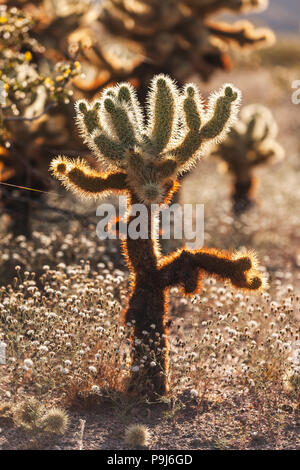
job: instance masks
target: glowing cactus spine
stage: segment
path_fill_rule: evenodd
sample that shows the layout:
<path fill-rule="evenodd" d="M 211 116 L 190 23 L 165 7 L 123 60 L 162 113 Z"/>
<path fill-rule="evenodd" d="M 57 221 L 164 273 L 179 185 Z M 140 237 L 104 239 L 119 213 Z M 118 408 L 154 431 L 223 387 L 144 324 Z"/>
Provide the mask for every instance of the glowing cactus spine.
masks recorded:
<path fill-rule="evenodd" d="M 190 168 L 207 144 L 223 137 L 236 116 L 241 94 L 231 85 L 226 85 L 211 96 L 208 109 L 204 110 L 200 96 L 195 86 L 188 84 L 181 93 L 169 77 L 160 75 L 153 78 L 148 99 L 148 116 L 146 124 L 134 91 L 131 86 L 125 83 L 105 90 L 100 99 L 90 104 L 81 100 L 76 105 L 78 125 L 85 140 L 100 161 L 106 164 L 108 172 L 104 174 L 92 170 L 82 161 L 58 157 L 52 161 L 51 171 L 68 189 L 85 198 L 97 198 L 112 191 L 125 193 L 128 197 L 128 224 L 134 219 L 130 212 L 132 203 L 141 202 L 149 208 L 152 203 L 168 203 L 178 186 L 177 175 Z M 213 249 L 191 250 L 185 249 L 179 250 L 166 257 L 160 255 L 158 243 L 153 236 L 154 222 L 148 209 L 148 239 L 134 239 L 129 236 L 123 242 L 123 252 L 132 276 L 130 297 L 123 315 L 125 321 L 133 324 L 133 339 L 131 388 L 147 394 L 165 394 L 168 389 L 168 333 L 167 326 L 168 290 L 173 286 L 180 286 L 186 295 L 199 292 L 203 275 L 215 276 L 220 279 L 230 281 L 234 287 L 256 290 L 263 286 L 263 279 L 256 269 L 253 255 L 238 256 Z M 148 359 L 141 368 L 141 360 L 145 355 Z"/>
<path fill-rule="evenodd" d="M 256 179 L 253 174 L 253 170 L 258 166 L 273 163 L 280 160 L 284 157 L 284 150 L 276 141 L 278 130 L 277 125 L 272 114 L 268 108 L 258 104 L 253 104 L 243 108 L 240 114 L 239 121 L 235 123 L 226 139 L 218 145 L 213 154 L 219 157 L 225 163 L 227 171 L 232 175 L 233 183 L 233 187 L 232 196 L 234 213 L 238 215 L 244 212 L 254 204 L 255 200 Z"/>

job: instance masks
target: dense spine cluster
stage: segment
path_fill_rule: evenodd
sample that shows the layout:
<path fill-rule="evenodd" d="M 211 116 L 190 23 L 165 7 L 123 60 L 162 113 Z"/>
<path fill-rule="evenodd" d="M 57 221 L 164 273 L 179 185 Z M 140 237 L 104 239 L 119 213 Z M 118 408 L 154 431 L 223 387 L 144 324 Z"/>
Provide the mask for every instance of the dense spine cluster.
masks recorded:
<path fill-rule="evenodd" d="M 214 149 L 213 154 L 219 157 L 225 163 L 227 171 L 232 175 L 233 183 L 233 190 L 232 195 L 234 212 L 239 215 L 252 206 L 254 202 L 256 181 L 252 171 L 258 166 L 269 164 L 281 160 L 284 156 L 284 150 L 276 140 L 278 131 L 277 125 L 270 110 L 259 104 L 245 106 L 241 111 L 239 121 L 235 123 L 227 138 Z"/>
<path fill-rule="evenodd" d="M 223 138 L 236 117 L 241 93 L 231 85 L 225 85 L 211 96 L 208 109 L 204 109 L 201 98 L 196 87 L 191 84 L 186 85 L 181 93 L 167 75 L 158 75 L 153 79 L 148 97 L 148 112 L 146 121 L 133 89 L 129 84 L 125 83 L 106 89 L 98 100 L 91 103 L 81 100 L 76 104 L 77 122 L 82 136 L 99 161 L 107 167 L 107 173 L 93 171 L 83 160 L 73 160 L 60 156 L 52 161 L 51 171 L 66 187 L 84 198 L 97 198 L 112 192 L 124 192 L 128 197 L 127 224 L 135 218 L 131 213 L 132 203 L 143 203 L 150 209 L 151 204 L 169 203 L 173 193 L 178 189 L 177 177 L 180 173 L 189 170 L 207 145 Z M 148 238 L 133 239 L 130 235 L 122 242 L 124 255 L 132 275 L 131 292 L 127 307 L 123 314 L 124 320 L 133 324 L 133 363 L 132 386 L 142 389 L 146 393 L 165 394 L 168 387 L 168 332 L 167 328 L 168 290 L 173 286 L 180 286 L 186 295 L 199 292 L 203 275 L 215 276 L 220 279 L 230 281 L 234 287 L 256 290 L 263 286 L 263 280 L 256 268 L 256 263 L 253 254 L 238 255 L 213 249 L 193 250 L 179 250 L 166 257 L 161 257 L 157 239 L 153 236 L 156 220 L 148 209 L 147 216 Z M 145 355 L 153 360 L 146 361 L 143 368 L 137 367 Z"/>

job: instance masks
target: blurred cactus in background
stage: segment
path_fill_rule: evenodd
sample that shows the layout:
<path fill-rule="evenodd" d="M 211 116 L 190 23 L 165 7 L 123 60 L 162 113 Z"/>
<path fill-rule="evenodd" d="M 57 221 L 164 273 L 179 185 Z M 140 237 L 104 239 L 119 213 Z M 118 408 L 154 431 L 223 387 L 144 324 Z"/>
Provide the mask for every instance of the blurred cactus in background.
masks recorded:
<path fill-rule="evenodd" d="M 74 61 L 64 61 L 54 62 L 45 47 L 35 39 L 32 30 L 35 26 L 35 21 L 30 15 L 14 7 L 0 6 L 0 78 L 2 85 L 2 92 L 0 110 L 0 182 L 13 185 L 30 186 L 41 191 L 47 188 L 47 173 L 49 148 L 54 148 L 56 152 L 70 141 L 74 142 L 74 135 L 71 140 L 72 131 L 72 115 L 67 105 L 70 101 L 72 92 L 67 86 L 71 79 L 78 74 L 80 67 L 79 62 Z M 1 208 L 9 215 L 12 231 L 16 234 L 24 233 L 30 236 L 30 202 L 22 201 L 22 196 L 14 194 L 7 186 L 1 185 Z M 26 195 L 27 200 L 32 197 L 31 193 Z M 35 192 L 34 197 L 42 193 Z"/>
<path fill-rule="evenodd" d="M 254 203 L 256 180 L 253 174 L 253 170 L 258 166 L 275 162 L 281 160 L 284 156 L 284 149 L 277 143 L 276 139 L 278 131 L 277 125 L 270 110 L 263 106 L 258 104 L 253 104 L 243 108 L 240 114 L 239 121 L 235 123 L 227 138 L 214 149 L 213 154 L 222 159 L 226 170 L 231 174 L 233 181 L 233 189 L 232 196 L 234 213 L 238 215 L 250 208 Z"/>
<path fill-rule="evenodd" d="M 216 69 L 227 69 L 231 67 L 231 60 L 228 51 L 231 46 L 242 48 L 255 48 L 265 46 L 272 43 L 274 38 L 273 33 L 267 29 L 256 29 L 251 23 L 244 21 L 232 24 L 221 21 L 214 21 L 212 17 L 224 11 L 236 14 L 267 8 L 267 0 L 104 0 L 99 6 L 91 10 L 82 18 L 81 27 L 73 32 L 69 37 L 70 44 L 78 44 L 80 49 L 80 57 L 86 77 L 85 79 L 78 77 L 75 84 L 83 91 L 95 92 L 98 88 L 110 82 L 125 78 L 142 89 L 147 84 L 153 73 L 170 73 L 181 85 L 194 74 L 198 75 L 204 80 L 208 80 Z"/>
<path fill-rule="evenodd" d="M 129 84 L 124 83 L 105 90 L 100 98 L 91 103 L 81 99 L 76 105 L 78 126 L 83 137 L 90 148 L 107 169 L 106 174 L 93 170 L 81 159 L 73 160 L 60 156 L 51 162 L 51 171 L 67 188 L 85 199 L 98 198 L 111 192 L 125 193 L 128 201 L 126 227 L 126 236 L 122 243 L 123 253 L 132 275 L 131 292 L 127 307 L 123 313 L 124 319 L 133 329 L 132 372 L 130 389 L 151 395 L 167 393 L 168 387 L 168 355 L 169 351 L 167 322 L 168 300 L 168 290 L 173 286 L 179 286 L 186 295 L 201 291 L 201 280 L 204 275 L 213 276 L 223 280 L 229 280 L 234 287 L 252 290 L 260 289 L 263 285 L 263 279 L 255 265 L 253 254 L 238 255 L 213 249 L 190 250 L 185 248 L 172 253 L 166 257 L 161 256 L 157 236 L 157 212 L 153 215 L 153 204 L 170 204 L 173 193 L 178 189 L 178 175 L 191 169 L 201 154 L 207 151 L 208 145 L 223 138 L 237 115 L 240 92 L 231 85 L 224 85 L 219 92 L 211 95 L 208 107 L 204 109 L 201 98 L 196 87 L 188 83 L 181 92 L 166 75 L 159 75 L 153 78 L 147 99 L 148 110 L 146 123 L 134 90 Z M 132 213 L 132 204 L 143 203 L 147 209 L 140 226 L 147 232 L 141 238 L 131 234 L 130 225 L 136 218 Z"/>

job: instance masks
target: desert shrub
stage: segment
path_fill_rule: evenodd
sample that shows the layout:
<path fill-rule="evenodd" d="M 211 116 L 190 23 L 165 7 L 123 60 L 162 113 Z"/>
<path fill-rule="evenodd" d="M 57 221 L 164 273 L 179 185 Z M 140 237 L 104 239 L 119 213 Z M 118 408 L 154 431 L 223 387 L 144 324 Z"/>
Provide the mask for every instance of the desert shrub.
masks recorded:
<path fill-rule="evenodd" d="M 61 55 L 59 60 L 43 45 L 36 38 L 33 32 L 36 22 L 32 16 L 24 11 L 15 7 L 10 8 L 6 5 L 0 5 L 0 68 L 1 92 L 0 115 L 0 182 L 4 183 L 1 187 L 1 207 L 9 221 L 8 225 L 16 235 L 25 234 L 29 236 L 31 232 L 30 221 L 31 210 L 30 199 L 36 199 L 41 198 L 42 193 L 38 191 L 27 193 L 27 202 L 20 194 L 16 194 L 6 185 L 25 186 L 42 191 L 48 188 L 49 183 L 45 169 L 48 165 L 48 157 L 44 150 L 52 147 L 57 148 L 67 145 L 72 134 L 72 129 L 69 125 L 72 119 L 68 114 L 70 109 L 65 107 L 70 102 L 73 93 L 69 85 L 73 77 L 79 74 L 80 68 L 79 62 L 73 59 L 65 60 Z"/>

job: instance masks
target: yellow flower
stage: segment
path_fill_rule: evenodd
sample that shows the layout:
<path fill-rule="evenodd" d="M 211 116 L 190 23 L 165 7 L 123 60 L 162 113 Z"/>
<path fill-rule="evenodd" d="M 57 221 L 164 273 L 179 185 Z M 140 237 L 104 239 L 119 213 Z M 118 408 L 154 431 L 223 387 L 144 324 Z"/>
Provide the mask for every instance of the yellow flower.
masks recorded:
<path fill-rule="evenodd" d="M 4 24 L 8 22 L 6 21 L 8 21 L 6 17 L 0 17 L 0 24 Z"/>
<path fill-rule="evenodd" d="M 4 89 L 5 91 L 9 90 L 9 86 L 6 82 L 4 85 Z"/>
<path fill-rule="evenodd" d="M 74 65 L 76 69 L 80 69 L 81 67 L 81 65 L 79 61 L 75 61 L 74 64 Z"/>
<path fill-rule="evenodd" d="M 49 77 L 47 77 L 44 81 L 45 84 L 50 86 L 53 85 L 53 80 Z"/>
<path fill-rule="evenodd" d="M 56 77 L 56 81 L 62 81 L 64 79 L 63 75 L 60 75 Z"/>
<path fill-rule="evenodd" d="M 24 54 L 25 60 L 29 62 L 30 61 L 32 60 L 32 55 L 30 51 L 26 51 Z"/>

